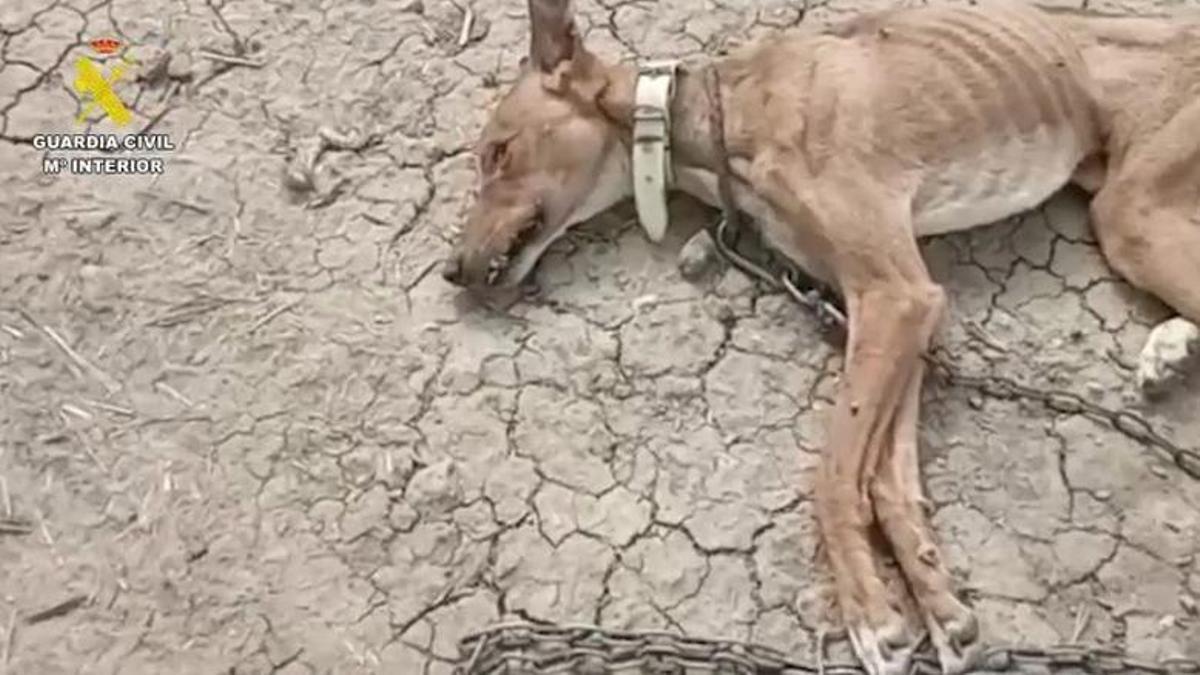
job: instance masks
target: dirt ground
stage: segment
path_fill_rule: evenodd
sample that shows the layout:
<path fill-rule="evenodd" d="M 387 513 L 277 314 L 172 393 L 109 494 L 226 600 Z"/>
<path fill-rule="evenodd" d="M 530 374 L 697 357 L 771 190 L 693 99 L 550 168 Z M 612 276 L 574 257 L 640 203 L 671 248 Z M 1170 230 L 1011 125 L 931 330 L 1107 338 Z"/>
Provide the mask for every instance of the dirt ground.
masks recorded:
<path fill-rule="evenodd" d="M 460 635 L 506 617 L 660 628 L 764 642 L 806 660 L 827 617 L 826 574 L 816 561 L 811 486 L 839 362 L 810 319 L 779 295 L 758 292 L 733 270 L 688 283 L 676 269 L 676 252 L 706 213 L 682 199 L 674 207 L 679 230 L 664 246 L 649 245 L 625 211 L 597 218 L 554 249 L 538 270 L 539 291 L 505 309 L 480 306 L 444 282 L 435 269 L 464 213 L 473 177 L 470 142 L 527 45 L 523 1 L 475 2 L 469 13 L 443 0 L 241 0 L 4 0 L 0 5 L 0 543 L 0 669 L 15 675 L 73 673 L 448 673 Z M 1072 639 L 1122 645 L 1143 657 L 1200 656 L 1200 486 L 1154 452 L 1091 420 L 932 383 L 926 387 L 922 452 L 935 523 L 953 568 L 978 609 L 988 641 L 1048 644 Z M 1113 407 L 1132 406 L 1185 445 L 1200 439 L 1200 377 L 1152 405 L 1138 401 L 1130 370 L 1148 330 L 1167 310 L 1119 282 L 1100 259 L 1078 194 L 1062 194 L 1034 214 L 925 245 L 934 274 L 951 290 L 952 308 L 941 337 L 969 367 L 1079 392 Z M 115 88 L 136 111 L 130 128 L 169 134 L 175 145 L 160 176 L 44 175 L 34 134 L 79 132 L 73 64 L 94 37 L 118 37 L 139 63 Z M 823 20 L 862 6 L 842 0 L 803 13 L 799 3 L 577 1 L 591 45 L 606 55 L 695 55 L 801 20 Z M 91 131 L 124 134 L 93 111 Z M 1129 2 L 1121 11 L 1151 10 L 1151 2 Z"/>

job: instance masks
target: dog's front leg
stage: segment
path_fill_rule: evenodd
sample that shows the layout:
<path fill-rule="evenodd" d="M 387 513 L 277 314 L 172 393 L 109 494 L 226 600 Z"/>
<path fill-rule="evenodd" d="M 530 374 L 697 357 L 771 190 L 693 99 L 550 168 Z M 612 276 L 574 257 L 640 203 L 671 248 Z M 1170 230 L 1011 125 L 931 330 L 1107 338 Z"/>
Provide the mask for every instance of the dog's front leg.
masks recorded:
<path fill-rule="evenodd" d="M 876 555 L 868 539 L 876 511 L 872 500 L 878 467 L 891 460 L 895 421 L 908 384 L 917 373 L 920 353 L 912 325 L 923 322 L 933 309 L 904 283 L 847 293 L 850 327 L 845 368 L 816 489 L 816 512 L 834 575 L 839 604 L 857 654 L 872 674 L 907 673 L 916 638 L 890 599 L 875 563 Z"/>
<path fill-rule="evenodd" d="M 918 451 L 918 419 L 924 364 L 919 362 L 896 413 L 891 450 L 881 455 L 875 479 L 870 487 L 876 516 L 900 564 L 938 653 L 943 673 L 961 673 L 966 671 L 981 651 L 978 621 L 971 610 L 956 597 L 952 578 L 945 565 L 924 510 L 925 501 L 921 484 Z M 920 328 L 931 332 L 932 323 Z"/>
<path fill-rule="evenodd" d="M 907 672 L 917 638 L 891 601 L 876 564 L 877 554 L 869 541 L 869 531 L 876 519 L 871 493 L 878 467 L 892 455 L 896 415 L 914 377 L 919 377 L 919 365 L 929 331 L 941 309 L 940 289 L 930 280 L 911 233 L 909 200 L 905 194 L 871 178 L 861 166 L 831 167 L 819 177 L 806 174 L 804 162 L 778 156 L 760 162 L 754 183 L 783 219 L 766 235 L 788 255 L 818 255 L 835 276 L 846 299 L 849 323 L 845 367 L 815 492 L 817 517 L 834 576 L 839 605 L 857 654 L 871 674 L 884 675 Z"/>

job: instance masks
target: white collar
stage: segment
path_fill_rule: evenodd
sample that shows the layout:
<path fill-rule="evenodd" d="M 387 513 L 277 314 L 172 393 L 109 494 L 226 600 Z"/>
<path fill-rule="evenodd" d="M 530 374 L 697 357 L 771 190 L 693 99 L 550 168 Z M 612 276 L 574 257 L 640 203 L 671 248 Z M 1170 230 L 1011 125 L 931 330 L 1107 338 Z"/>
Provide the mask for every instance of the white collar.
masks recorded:
<path fill-rule="evenodd" d="M 671 122 L 670 108 L 679 60 L 657 60 L 639 63 L 635 97 L 632 158 L 635 203 L 638 218 L 650 239 L 656 242 L 661 241 L 668 224 L 667 194 L 674 182 L 670 149 Z"/>

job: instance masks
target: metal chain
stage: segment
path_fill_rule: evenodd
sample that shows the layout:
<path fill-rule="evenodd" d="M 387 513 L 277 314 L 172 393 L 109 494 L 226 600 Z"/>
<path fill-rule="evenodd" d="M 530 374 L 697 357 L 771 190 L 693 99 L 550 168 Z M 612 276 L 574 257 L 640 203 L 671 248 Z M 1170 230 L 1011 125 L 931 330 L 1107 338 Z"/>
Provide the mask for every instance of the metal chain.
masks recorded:
<path fill-rule="evenodd" d="M 605 675 L 718 673 L 726 675 L 870 675 L 862 666 L 846 663 L 801 663 L 772 648 L 740 640 L 709 640 L 652 630 L 611 630 L 588 625 L 552 625 L 509 622 L 466 635 L 459 643 L 459 661 L 455 675 L 548 675 L 564 673 L 575 675 Z M 969 673 L 1035 673 L 1059 675 L 1082 673 L 1119 673 L 1127 675 L 1175 675 L 1200 673 L 1200 661 L 1181 658 L 1150 661 L 1135 658 L 1108 648 L 1079 645 L 1061 645 L 1047 648 L 997 647 L 987 650 Z M 915 654 L 909 672 L 918 675 L 942 673 L 933 653 Z"/>
<path fill-rule="evenodd" d="M 1139 443 L 1159 449 L 1169 455 L 1176 466 L 1194 479 L 1200 480 L 1200 451 L 1179 446 L 1163 436 L 1143 417 L 1127 409 L 1115 410 L 1090 401 L 1075 392 L 1056 389 L 1040 389 L 1000 375 L 966 375 L 940 354 L 940 350 L 926 355 L 925 359 L 945 380 L 954 385 L 975 389 L 988 396 L 1005 399 L 1021 399 L 1040 403 L 1052 410 L 1068 414 L 1080 414 L 1109 424 L 1116 430 Z"/>
<path fill-rule="evenodd" d="M 1179 468 L 1194 479 L 1200 480 L 1200 451 L 1179 446 L 1162 435 L 1143 417 L 1128 409 L 1114 410 L 1088 400 L 1075 392 L 1057 389 L 1042 389 L 996 374 L 977 375 L 965 373 L 937 349 L 923 356 L 936 374 L 952 385 L 975 389 L 986 395 L 1009 400 L 1020 399 L 1040 403 L 1057 412 L 1085 415 L 1095 420 L 1106 422 L 1119 432 L 1138 442 L 1165 452 Z M 786 291 L 796 302 L 814 313 L 825 329 L 845 332 L 846 317 L 827 289 L 815 286 L 807 290 L 801 289 L 794 279 L 807 277 L 783 256 L 769 254 L 767 263 L 757 263 L 736 249 L 742 233 L 731 233 L 727 218 L 722 218 L 709 228 L 709 233 L 722 257 L 735 267 L 772 288 Z M 770 267 L 781 271 L 773 273 Z"/>

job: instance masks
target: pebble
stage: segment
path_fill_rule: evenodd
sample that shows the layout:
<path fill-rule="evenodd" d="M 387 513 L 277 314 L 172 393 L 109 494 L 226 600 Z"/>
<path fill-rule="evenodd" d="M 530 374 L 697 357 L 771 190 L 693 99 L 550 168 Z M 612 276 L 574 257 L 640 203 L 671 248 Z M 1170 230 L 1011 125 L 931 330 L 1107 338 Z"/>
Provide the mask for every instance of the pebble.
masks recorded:
<path fill-rule="evenodd" d="M 388 517 L 389 525 L 394 529 L 401 532 L 405 532 L 409 531 L 419 518 L 419 515 L 410 505 L 403 501 L 398 501 L 393 504 L 389 511 Z"/>
<path fill-rule="evenodd" d="M 85 265 L 80 270 L 81 292 L 82 298 L 89 307 L 95 310 L 109 309 L 121 295 L 122 285 L 116 271 L 111 268 L 92 265 Z"/>
<path fill-rule="evenodd" d="M 448 513 L 459 504 L 461 493 L 457 471 L 453 462 L 448 459 L 416 471 L 409 483 L 406 492 L 407 499 L 418 511 L 434 513 Z"/>
<path fill-rule="evenodd" d="M 714 242 L 706 230 L 700 230 L 688 240 L 679 252 L 677 266 L 682 276 L 689 281 L 696 282 L 713 270 L 717 262 L 718 256 Z"/>
<path fill-rule="evenodd" d="M 183 80 L 193 77 L 193 73 L 195 66 L 192 55 L 184 51 L 180 51 L 170 55 L 166 68 L 167 76 L 172 79 Z"/>
<path fill-rule="evenodd" d="M 648 295 L 641 296 L 633 300 L 632 307 L 635 312 L 639 312 L 645 308 L 650 307 L 657 303 L 659 299 L 657 295 L 650 294 Z"/>
<path fill-rule="evenodd" d="M 1181 606 L 1188 614 L 1193 616 L 1197 615 L 1197 601 L 1193 596 L 1185 594 L 1181 596 L 1179 601 Z"/>

